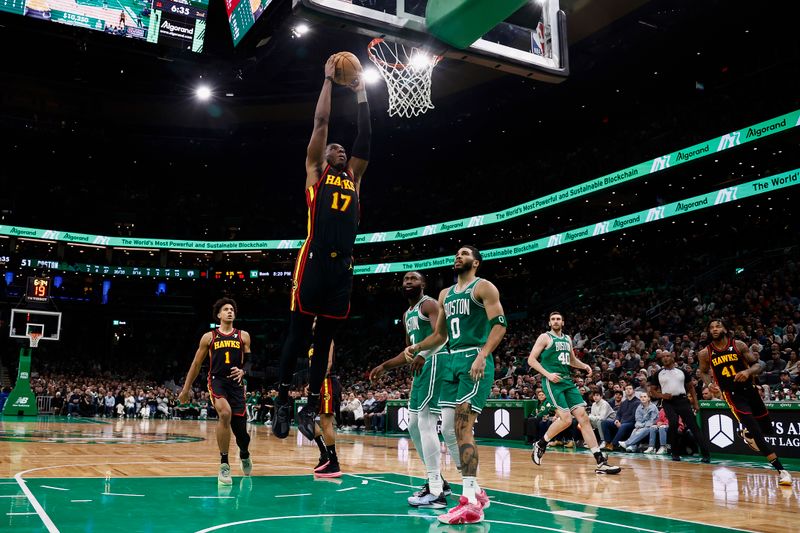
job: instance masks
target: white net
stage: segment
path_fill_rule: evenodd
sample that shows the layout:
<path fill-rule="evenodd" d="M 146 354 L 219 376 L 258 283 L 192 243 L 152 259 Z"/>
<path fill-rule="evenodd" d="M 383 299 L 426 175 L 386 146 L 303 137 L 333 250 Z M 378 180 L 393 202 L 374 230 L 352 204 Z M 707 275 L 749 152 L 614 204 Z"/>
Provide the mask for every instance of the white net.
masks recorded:
<path fill-rule="evenodd" d="M 38 346 L 38 343 L 42 335 L 41 333 L 30 332 L 29 334 L 28 332 L 29 342 L 29 346 L 34 348 Z"/>
<path fill-rule="evenodd" d="M 442 58 L 428 53 L 416 47 L 406 48 L 403 44 L 389 43 L 380 38 L 376 38 L 369 44 L 368 49 L 370 59 L 378 68 L 387 85 L 389 96 L 389 116 L 397 115 L 408 118 L 422 114 L 434 107 L 431 100 L 431 78 L 433 70 Z"/>

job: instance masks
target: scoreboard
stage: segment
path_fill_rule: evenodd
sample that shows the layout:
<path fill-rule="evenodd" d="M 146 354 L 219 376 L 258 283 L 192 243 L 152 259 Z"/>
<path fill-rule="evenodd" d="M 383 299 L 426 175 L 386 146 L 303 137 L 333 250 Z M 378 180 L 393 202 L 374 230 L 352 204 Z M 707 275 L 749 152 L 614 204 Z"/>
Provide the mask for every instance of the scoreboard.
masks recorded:
<path fill-rule="evenodd" d="M 225 0 L 226 8 L 232 35 L 234 47 L 238 44 L 241 40 L 272 1 L 273 0 Z"/>
<path fill-rule="evenodd" d="M 208 0 L 0 0 L 0 11 L 12 13 L 48 22 L 71 25 L 119 36 L 145 41 L 196 52 L 202 52 L 205 33 Z"/>

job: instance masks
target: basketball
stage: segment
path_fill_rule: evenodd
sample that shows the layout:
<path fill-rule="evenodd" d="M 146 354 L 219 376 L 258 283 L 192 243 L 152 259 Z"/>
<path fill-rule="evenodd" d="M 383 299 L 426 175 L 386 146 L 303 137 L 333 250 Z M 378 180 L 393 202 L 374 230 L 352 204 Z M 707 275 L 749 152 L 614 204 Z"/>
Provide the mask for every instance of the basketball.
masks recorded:
<path fill-rule="evenodd" d="M 362 71 L 362 67 L 357 57 L 353 54 L 346 51 L 335 54 L 335 69 L 334 82 L 340 85 L 350 85 L 355 79 L 359 77 Z"/>

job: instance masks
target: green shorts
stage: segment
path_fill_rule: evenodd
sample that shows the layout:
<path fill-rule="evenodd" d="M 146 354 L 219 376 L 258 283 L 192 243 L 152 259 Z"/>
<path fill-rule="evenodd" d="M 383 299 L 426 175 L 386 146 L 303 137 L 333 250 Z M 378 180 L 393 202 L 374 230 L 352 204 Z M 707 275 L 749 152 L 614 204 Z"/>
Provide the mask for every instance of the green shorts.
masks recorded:
<path fill-rule="evenodd" d="M 448 356 L 447 352 L 445 351 L 433 355 L 427 359 L 419 375 L 414 376 L 409 399 L 409 411 L 414 412 L 418 412 L 427 407 L 433 412 L 440 412 L 438 404 L 442 380 L 441 379 L 446 367 Z"/>
<path fill-rule="evenodd" d="M 471 405 L 471 410 L 477 413 L 481 412 L 491 392 L 495 373 L 493 357 L 490 353 L 486 359 L 486 366 L 483 378 L 477 382 L 473 381 L 469 373 L 476 356 L 480 351 L 481 347 L 474 347 L 451 350 L 447 365 L 443 374 L 439 403 L 439 407 L 455 407 L 460 404 L 467 403 Z"/>
<path fill-rule="evenodd" d="M 542 382 L 542 389 L 547 399 L 558 409 L 570 411 L 577 407 L 586 406 L 585 402 L 577 387 L 571 379 L 563 380 L 557 383 L 553 383 L 543 377 Z"/>

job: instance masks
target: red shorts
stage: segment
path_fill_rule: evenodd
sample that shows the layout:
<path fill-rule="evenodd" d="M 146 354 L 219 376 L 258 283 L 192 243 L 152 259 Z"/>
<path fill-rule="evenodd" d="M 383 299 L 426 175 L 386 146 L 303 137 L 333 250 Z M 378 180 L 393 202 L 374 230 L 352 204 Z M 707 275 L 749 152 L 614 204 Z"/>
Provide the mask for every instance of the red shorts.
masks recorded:
<path fill-rule="evenodd" d="M 320 401 L 319 414 L 330 414 L 335 416 L 338 412 L 341 401 L 341 394 L 338 380 L 329 376 L 325 378 L 320 391 Z"/>

